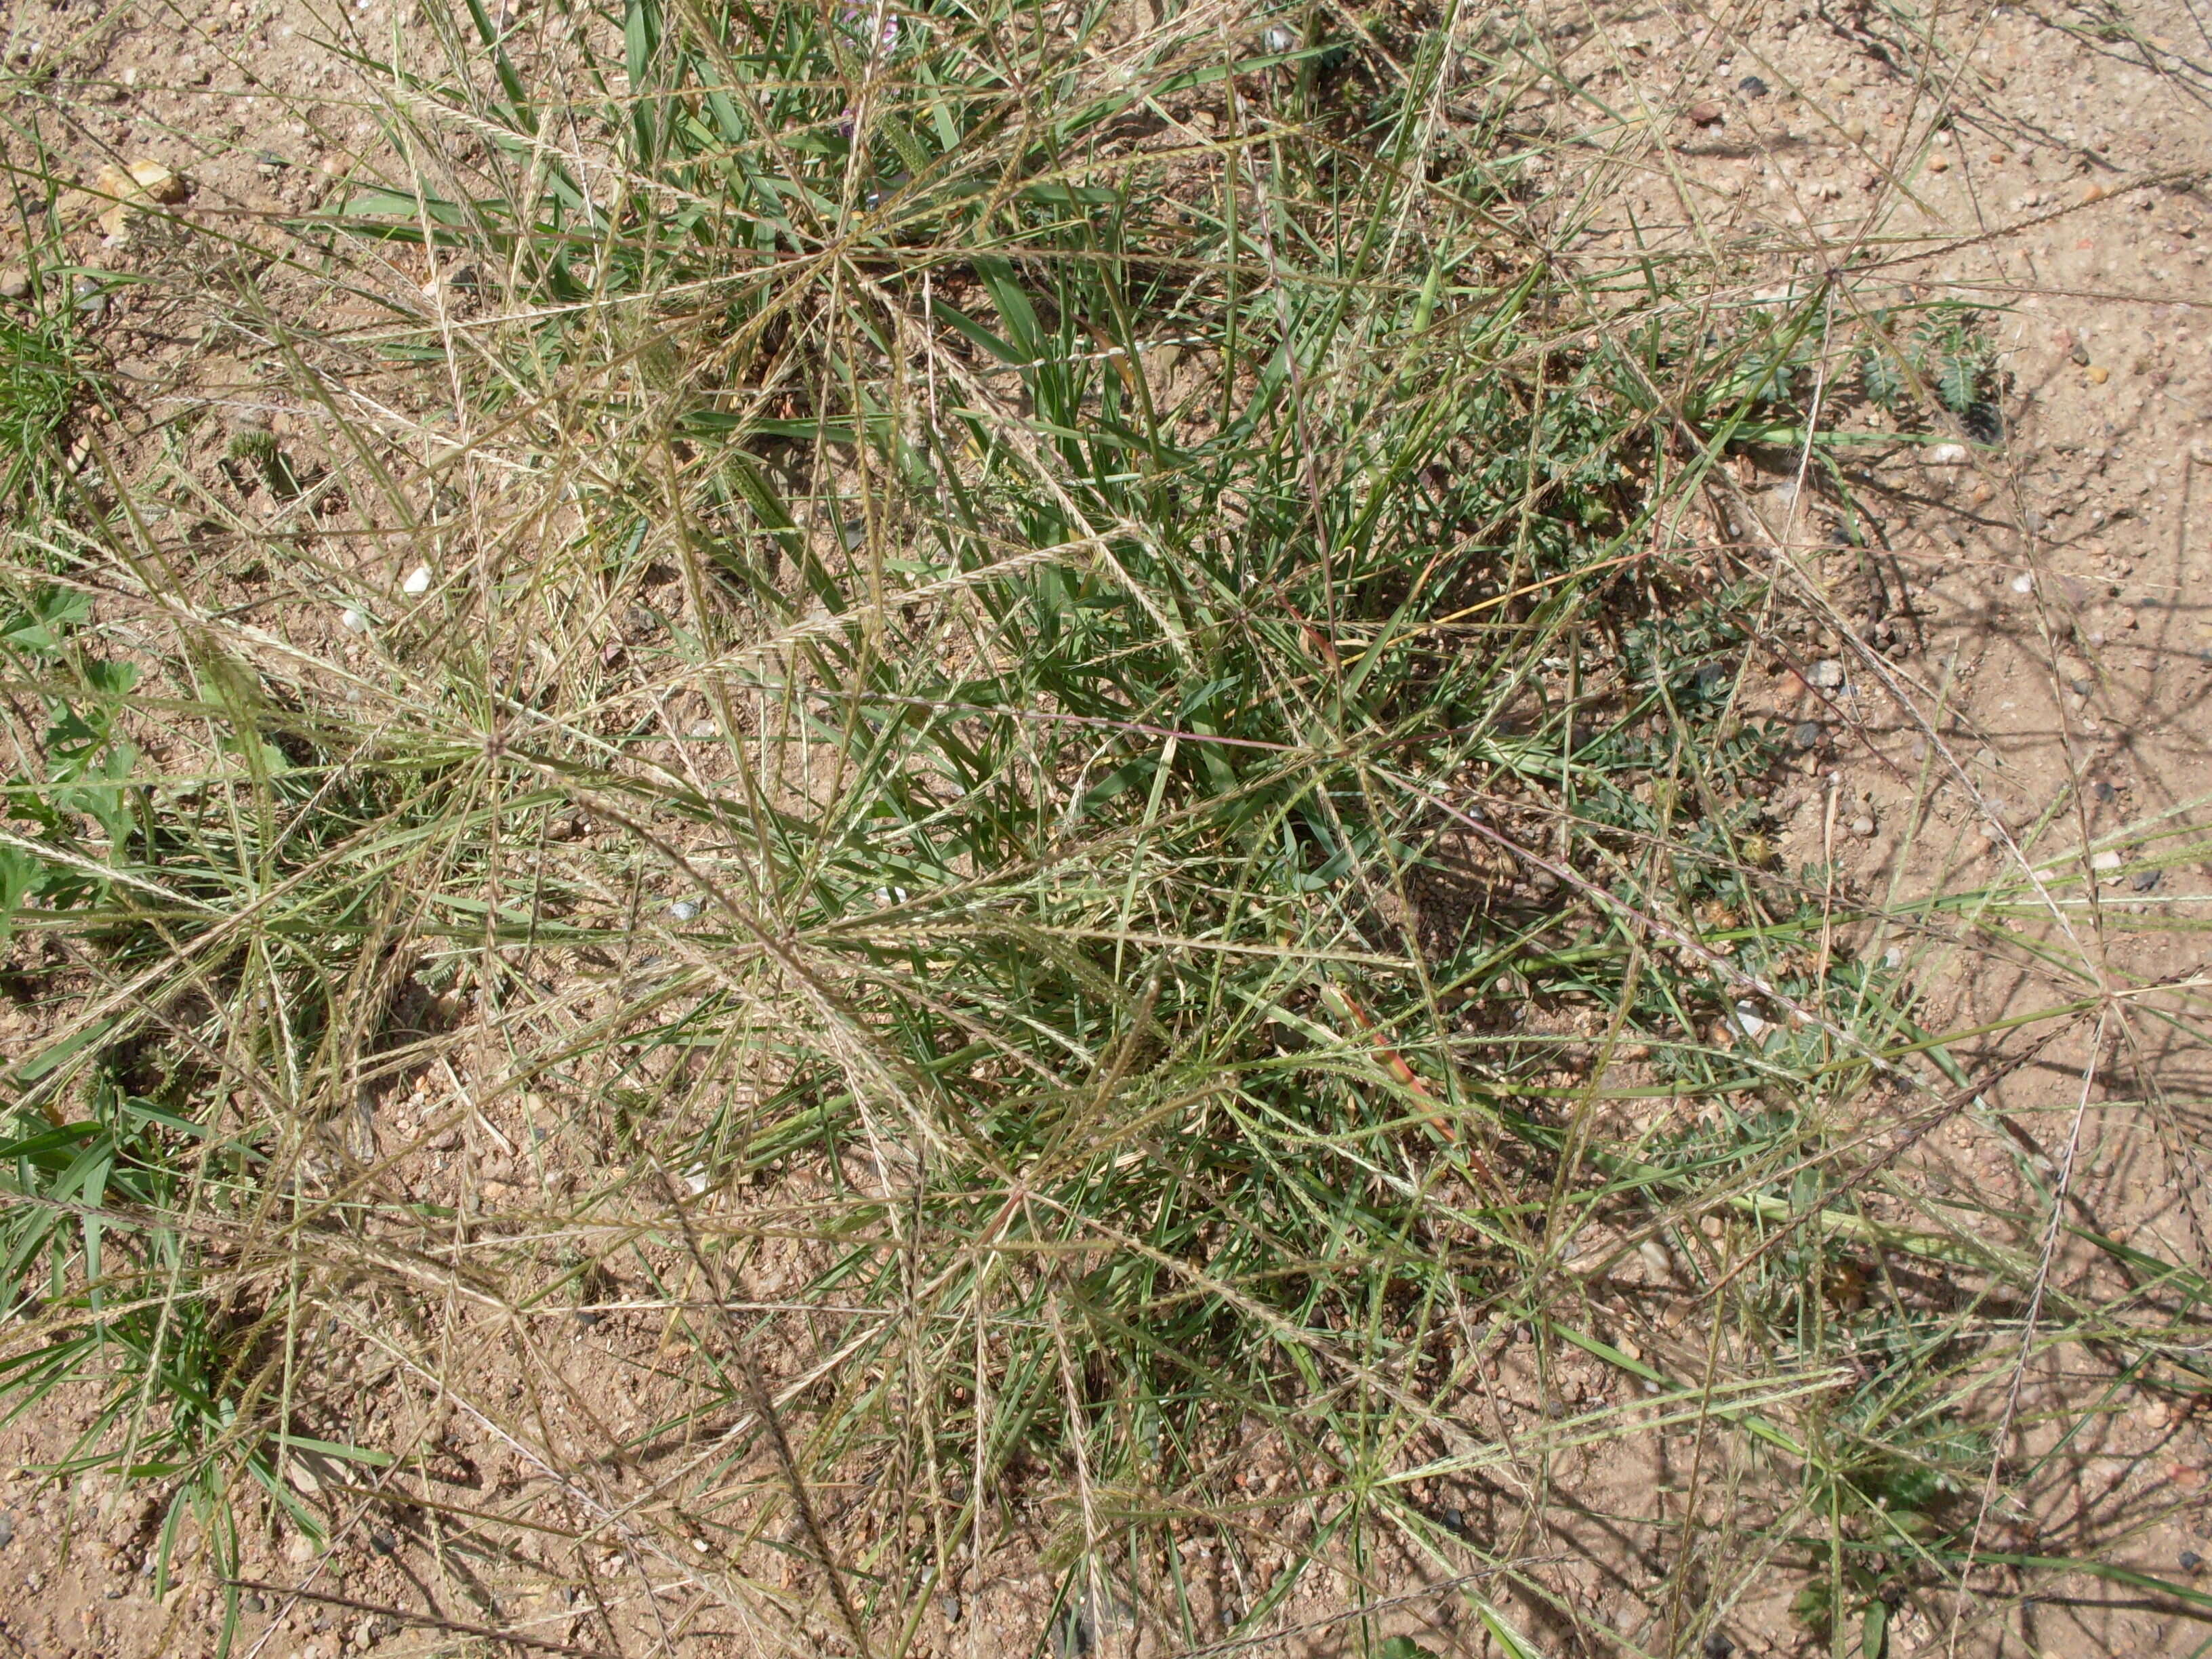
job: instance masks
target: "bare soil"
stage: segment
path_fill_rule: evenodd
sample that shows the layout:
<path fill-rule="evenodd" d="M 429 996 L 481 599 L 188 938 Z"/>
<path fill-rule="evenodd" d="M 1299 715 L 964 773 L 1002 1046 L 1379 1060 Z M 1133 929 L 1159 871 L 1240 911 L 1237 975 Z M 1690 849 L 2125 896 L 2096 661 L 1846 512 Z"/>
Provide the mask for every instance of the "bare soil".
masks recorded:
<path fill-rule="evenodd" d="M 1556 161 L 1552 188 L 1613 193 L 1596 230 L 1560 254 L 1595 269 L 1642 249 L 1723 251 L 1752 289 L 1811 283 L 1843 261 L 1913 299 L 1954 295 L 1986 312 L 2007 383 L 2004 441 L 1899 452 L 1857 481 L 1875 516 L 1850 545 L 1835 493 L 1786 447 L 1743 459 L 1685 540 L 1762 545 L 1814 620 L 1784 635 L 1741 690 L 1745 709 L 1819 727 L 1771 801 L 1790 866 L 1837 860 L 1858 891 L 1905 896 L 1969 890 L 2021 860 L 2092 855 L 2128 827 L 2201 816 L 2209 793 L 2212 548 L 2203 520 L 2212 448 L 2211 37 L 2180 0 L 2144 0 L 2124 15 L 2007 6 L 1942 17 L 1928 36 L 1874 9 L 1769 6 L 1728 22 L 1662 9 L 1553 9 L 1560 68 L 1623 114 L 1611 141 Z M 435 1377 L 366 1328 L 343 1346 L 376 1407 L 355 1440 L 425 1455 L 403 1528 L 340 1468 L 323 1471 L 350 1524 L 331 1547 L 250 1520 L 244 1651 L 309 1658 L 473 1650 L 494 1630 L 552 1652 L 750 1654 L 830 1641 L 830 1611 L 782 1541 L 726 1538 L 711 1521 L 715 1483 L 773 1481 L 771 1468 L 720 1468 L 712 1454 L 731 1420 L 683 1421 L 694 1376 L 653 1286 L 608 1282 L 526 1321 L 489 1305 L 450 1307 Z M 2094 974 L 2083 1016 L 2017 1066 L 2002 1023 L 2085 990 L 2033 951 L 1957 953 L 1940 929 L 1888 939 L 1987 1041 L 1956 1053 L 1984 1099 L 1899 1154 L 1902 1178 L 2020 1200 L 2054 1181 L 2095 1231 L 2202 1265 L 2207 1212 L 2203 1051 L 2156 1017 L 2158 986 L 2201 975 L 2212 867 L 2125 849 L 2088 890 L 2019 921 L 2023 939 L 2061 943 Z M 4 22 L 11 61 L 52 66 L 39 106 L 78 178 L 153 158 L 186 181 L 172 213 L 225 236 L 266 275 L 285 220 L 338 191 L 372 130 L 373 95 L 331 42 L 374 48 L 410 23 L 389 0 L 325 15 L 291 0 L 114 10 L 20 0 Z M 1716 1484 L 1756 1503 L 1757 1470 L 1720 1467 L 1695 1422 L 1592 1453 L 1546 1447 L 1544 1425 L 1634 1392 L 1634 1379 L 1595 1359 L 1544 1364 L 1511 1328 L 1484 1332 L 1483 1385 L 1458 1404 L 1469 1431 L 1504 1448 L 1494 1477 L 1421 1493 L 1446 1526 L 1547 1559 L 1554 1601 L 1516 1604 L 1540 1648 L 1584 1651 L 1583 1615 L 1620 1633 L 1620 1651 L 1664 1651 L 1679 1616 L 1674 1520 Z M 2100 1413 L 2059 1444 L 2050 1404 L 2109 1385 L 2099 1357 L 2062 1346 L 2035 1354 L 2008 1410 L 2018 1458 L 2041 1462 L 2031 1512 L 1990 1517 L 1985 1546 L 2185 1577 L 2212 1547 L 2205 1420 L 2179 1402 Z M 157 1604 L 143 1571 L 155 1519 L 95 1476 L 58 1491 L 31 1471 L 68 1445 L 79 1425 L 52 1409 L 5 1433 L 0 1644 L 45 1656 L 210 1651 L 216 1591 L 190 1581 Z M 117 277 L 97 325 L 112 362 L 110 443 L 140 466 L 174 433 L 187 465 L 211 466 L 240 420 L 312 424 L 251 374 L 251 343 L 207 338 L 181 247 L 150 215 L 112 234 L 86 199 L 70 246 L 79 264 Z M 2040 1579 L 2031 1599 L 1999 1575 L 1897 1609 L 1888 1652 L 2087 1656 L 2197 1651 L 2202 1627 L 2167 1599 L 2086 1577 Z M 544 1146 L 528 1097 L 477 1114 L 459 1077 L 377 1104 L 403 1188 L 520 1230 L 589 1148 Z M 1348 1650 L 1354 1577 L 1392 1605 L 1377 1622 L 1453 1654 L 1495 1651 L 1492 1638 L 1422 1590 L 1472 1567 L 1449 1547 L 1310 1575 L 1265 1645 L 1316 1654 Z M 986 1656 L 1036 1645 L 1049 1582 L 1018 1522 L 910 1633 L 915 1654 Z M 1662 1267 L 1595 1242 L 1590 1291 L 1641 1352 L 1695 1357 L 1708 1310 Z M 1724 1618 L 1738 1653 L 1814 1651 L 1780 1571 Z M 1285 1470 L 1279 1450 L 1258 1448 L 1242 1478 L 1278 1562 L 1299 1541 L 1299 1516 L 1266 1509 Z M 732 1293 L 765 1308 L 804 1261 L 796 1240 L 752 1256 Z M 1243 1569 L 1196 1553 L 1184 1565 L 1208 1615 L 1249 1600 Z M 2053 1272 L 2122 1294 L 2125 1275 L 2069 1239 Z M 789 1592 L 779 1612 L 720 1590 L 721 1567 L 736 1563 Z M 1108 1618 L 1112 1639 L 1152 1653 L 1184 1646 L 1164 1630 Z M 751 1218 L 805 1212 L 802 1188 L 750 1195 Z M 650 1461 L 608 1448 L 672 1413 Z M 434 280 L 416 255 L 392 253 L 392 293 Z M 877 1494 L 826 1492 L 848 1527 Z M 1736 1241 L 1717 1228 L 1705 1241 L 1722 1268 Z"/>

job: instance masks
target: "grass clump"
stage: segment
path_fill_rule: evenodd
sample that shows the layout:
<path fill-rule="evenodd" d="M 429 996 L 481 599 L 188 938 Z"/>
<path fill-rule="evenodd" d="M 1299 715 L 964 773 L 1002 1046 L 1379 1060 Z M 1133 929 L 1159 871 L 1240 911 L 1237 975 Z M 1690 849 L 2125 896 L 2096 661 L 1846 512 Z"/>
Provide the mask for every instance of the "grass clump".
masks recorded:
<path fill-rule="evenodd" d="M 258 290 L 207 300 L 212 336 L 246 337 L 313 436 L 174 426 L 126 485 L 136 514 L 86 509 L 22 599 L 9 674 L 51 716 L 19 728 L 9 890 L 24 980 L 52 1026 L 14 1075 L 10 1371 L 18 1411 L 89 1382 L 99 1413 L 61 1468 L 125 1468 L 193 1517 L 217 1577 L 237 1579 L 240 1494 L 313 1538 L 389 1526 L 445 1562 L 450 1402 L 522 1453 L 460 1522 L 513 1588 L 710 1570 L 713 1601 L 864 1652 L 907 1641 L 936 1605 L 1034 1566 L 1055 1586 L 1033 1627 L 1080 1651 L 1127 1631 L 1195 1647 L 1333 1595 L 1376 1642 L 1395 1586 L 1438 1580 L 1498 1647 L 1626 1638 L 1546 1572 L 1565 1462 L 1687 1432 L 1729 1468 L 1668 1523 L 1669 1641 L 1701 1640 L 1780 1559 L 1826 1632 L 1970 1569 L 1996 1431 L 1977 1393 L 2033 1341 L 2033 1222 L 1891 1182 L 1871 1138 L 1966 1109 L 1864 896 L 1778 860 L 1769 798 L 1804 740 L 1744 711 L 1746 681 L 1791 592 L 1730 536 L 1739 457 L 1820 426 L 1814 389 L 1858 349 L 1820 327 L 1827 296 L 1741 301 L 1697 260 L 1589 270 L 1537 180 L 1556 155 L 1525 40 L 1313 13 L 1296 30 L 1189 12 L 665 9 L 637 0 L 617 16 L 430 9 L 420 34 L 361 52 L 381 133 Z M 1997 388 L 1962 331 L 1905 360 L 1962 419 Z M 2193 1378 L 2165 1304 L 2099 1325 L 2132 1364 Z M 1549 1409 L 1501 1407 L 1502 1361 Z M 1986 923 L 2015 888 L 1954 903 Z"/>
<path fill-rule="evenodd" d="M 38 317 L 20 318 L 0 312 L 0 454 L 6 456 L 5 471 L 0 472 L 0 501 L 14 506 L 33 480 L 47 475 L 54 464 L 52 441 L 81 394 L 82 380 L 65 330 Z"/>

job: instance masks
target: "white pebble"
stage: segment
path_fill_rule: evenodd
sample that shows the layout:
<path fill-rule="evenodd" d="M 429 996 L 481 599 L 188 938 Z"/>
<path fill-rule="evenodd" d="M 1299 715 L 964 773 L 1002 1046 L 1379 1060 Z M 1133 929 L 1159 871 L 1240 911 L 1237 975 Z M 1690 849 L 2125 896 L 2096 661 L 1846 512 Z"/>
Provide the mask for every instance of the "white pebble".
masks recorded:
<path fill-rule="evenodd" d="M 1957 443 L 1943 443 L 1930 447 L 1925 456 L 1926 464 L 1932 466 L 1945 466 L 1963 465 L 1969 457 L 1966 447 Z"/>
<path fill-rule="evenodd" d="M 2035 580 L 2032 572 L 2023 572 L 2011 580 L 2009 586 L 2013 592 L 2024 595 L 2034 591 Z"/>
<path fill-rule="evenodd" d="M 428 591 L 432 584 L 433 577 L 430 568 L 426 564 L 417 566 L 407 574 L 403 583 L 403 592 L 409 596 L 418 596 Z"/>
<path fill-rule="evenodd" d="M 1875 835 L 1877 827 L 1875 820 L 1870 816 L 1862 815 L 1854 819 L 1850 826 L 1851 833 L 1859 839 L 1869 839 Z"/>
<path fill-rule="evenodd" d="M 356 633 L 366 633 L 370 626 L 369 619 L 362 610 L 353 607 L 345 607 L 340 613 L 340 623 L 347 630 Z"/>
<path fill-rule="evenodd" d="M 1827 659 L 1814 664 L 1809 672 L 1808 683 L 1817 690 L 1836 690 L 1844 684 L 1845 672 L 1841 663 L 1833 659 Z"/>
<path fill-rule="evenodd" d="M 2100 873 L 2116 871 L 2122 867 L 2124 861 L 2122 854 L 2118 851 L 2106 850 L 2095 854 L 2091 860 L 2091 867 Z"/>
<path fill-rule="evenodd" d="M 696 902 L 688 900 L 678 900 L 670 905 L 670 912 L 675 920 L 680 922 L 688 922 L 696 918 L 700 913 L 700 907 Z"/>
<path fill-rule="evenodd" d="M 1902 967 L 1905 958 L 1901 947 L 1893 945 L 1885 951 L 1882 960 L 1885 967 L 1893 970 Z"/>
<path fill-rule="evenodd" d="M 1744 1037 L 1755 1039 L 1769 1028 L 1769 1024 L 1756 1012 L 1754 1005 L 1747 1000 L 1737 1003 L 1729 1022 Z"/>
<path fill-rule="evenodd" d="M 1638 1253 L 1650 1273 L 1656 1279 L 1670 1279 L 1673 1274 L 1674 1265 L 1670 1251 L 1658 1241 L 1647 1239 L 1638 1245 Z"/>

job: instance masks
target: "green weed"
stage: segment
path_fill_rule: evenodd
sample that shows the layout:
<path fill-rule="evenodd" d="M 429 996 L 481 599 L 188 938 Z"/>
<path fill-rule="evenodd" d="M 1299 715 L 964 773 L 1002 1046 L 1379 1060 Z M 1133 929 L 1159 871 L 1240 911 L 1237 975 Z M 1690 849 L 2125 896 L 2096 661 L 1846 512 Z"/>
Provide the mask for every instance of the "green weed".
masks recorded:
<path fill-rule="evenodd" d="M 20 317 L 0 312 L 0 456 L 5 456 L 5 471 L 0 472 L 0 502 L 15 507 L 25 489 L 58 463 L 53 439 L 81 394 L 83 381 L 66 329 L 44 319 Z"/>
<path fill-rule="evenodd" d="M 1533 1653 L 1526 1609 L 1610 1641 L 1545 1575 L 1553 1460 L 1680 1430 L 1721 1442 L 1759 1502 L 1699 1510 L 1668 1592 L 1694 1635 L 1784 1554 L 1824 1632 L 1961 1571 L 2001 1433 L 1978 1392 L 2038 1339 L 2018 1315 L 2042 1273 L 2019 1218 L 1937 1203 L 1868 1149 L 1974 1097 L 1875 941 L 1881 907 L 1822 867 L 1781 869 L 1772 798 L 1802 745 L 1743 710 L 1746 678 L 1801 596 L 1765 560 L 1680 531 L 1743 458 L 1809 425 L 1849 369 L 1893 413 L 1916 380 L 1968 425 L 2000 387 L 1964 316 L 1835 337 L 1826 292 L 1715 307 L 1709 264 L 1572 275 L 1532 182 L 1556 148 L 1506 115 L 1543 77 L 1528 41 L 1301 16 L 1296 33 L 1024 9 L 684 10 L 634 0 L 617 15 L 430 8 L 418 34 L 358 46 L 382 144 L 295 231 L 370 326 L 276 311 L 248 283 L 219 314 L 319 438 L 178 429 L 131 487 L 159 514 L 79 515 L 61 559 L 21 546 L 6 629 L 16 755 L 1 887 L 45 1045 L 12 1071 L 9 1370 L 18 1413 L 88 1380 L 103 1404 L 57 1473 L 118 1468 L 161 1492 L 234 1579 L 238 1497 L 316 1534 L 423 1522 L 437 1441 L 362 1408 L 366 1355 L 527 1444 L 540 1485 L 471 1516 L 548 1527 L 569 1575 L 712 1565 L 721 1597 L 865 1647 L 1016 1558 L 1056 1580 L 1036 1632 L 1074 1653 L 1139 1621 L 1188 1646 L 1265 1626 L 1325 1572 L 1357 1607 L 1417 1570 L 1445 1572 L 1491 1642 Z M 1604 1388 L 1574 1419 L 1497 1416 L 1484 1358 L 1523 1326 L 1534 1376 L 1594 1364 Z M 599 1388 L 557 1350 L 583 1345 L 641 1395 L 584 1449 L 518 1402 Z M 2195 1291 L 2095 1326 L 2130 1361 L 2184 1375 Z M 2011 879 L 1887 919 L 1994 933 L 2042 902 Z M 1446 1523 L 1442 1495 L 1511 1490 L 1518 1519 Z M 1702 1352 L 1658 1305 L 1694 1294 L 1711 1328 Z M 652 1502 L 607 1499 L 609 1470 L 651 1468 Z"/>

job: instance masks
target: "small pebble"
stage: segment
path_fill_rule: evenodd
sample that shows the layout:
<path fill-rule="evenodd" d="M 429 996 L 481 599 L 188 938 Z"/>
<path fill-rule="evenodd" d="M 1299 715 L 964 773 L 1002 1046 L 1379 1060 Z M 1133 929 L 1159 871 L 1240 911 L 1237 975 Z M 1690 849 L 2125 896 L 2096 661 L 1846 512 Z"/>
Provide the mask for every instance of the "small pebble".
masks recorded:
<path fill-rule="evenodd" d="M 1884 966 L 1893 970 L 1901 968 L 1905 959 L 1904 953 L 1900 946 L 1893 945 L 1887 949 L 1882 958 Z"/>
<path fill-rule="evenodd" d="M 1638 1246 L 1638 1253 L 1647 1270 L 1656 1279 L 1668 1279 L 1673 1277 L 1674 1267 L 1672 1256 L 1666 1246 L 1656 1240 L 1645 1240 Z"/>
<path fill-rule="evenodd" d="M 939 1596 L 939 1604 L 945 1617 L 949 1623 L 959 1623 L 963 1606 L 958 1594 L 947 1591 Z"/>
<path fill-rule="evenodd" d="M 2087 370 L 2087 377 L 2092 384 L 2100 385 L 2105 384 L 2109 379 L 2109 369 L 2102 365 L 2093 365 Z"/>
<path fill-rule="evenodd" d="M 1941 173 L 1948 170 L 1950 164 L 1948 158 L 1942 154 L 1939 153 L 1930 156 L 1927 164 L 1928 171 L 1936 173 Z"/>
<path fill-rule="evenodd" d="M 1871 817 L 1863 815 L 1855 818 L 1850 826 L 1851 833 L 1859 839 L 1870 839 L 1875 835 L 1877 827 L 1875 822 Z"/>
<path fill-rule="evenodd" d="M 1819 690 L 1835 690 L 1844 684 L 1845 672 L 1841 663 L 1832 659 L 1814 663 L 1808 676 L 1808 684 Z"/>
<path fill-rule="evenodd" d="M 2139 872 L 2132 878 L 2133 890 L 2141 893 L 2148 893 L 2155 890 L 2161 880 L 2162 872 L 2156 870 L 2147 870 Z"/>
<path fill-rule="evenodd" d="M 2184 1548 L 2179 1553 L 2177 1559 L 2181 1571 L 2193 1574 L 2203 1566 L 2203 1558 L 2196 1552 Z"/>
<path fill-rule="evenodd" d="M 1755 75 L 1744 76 L 1737 84 L 1737 90 L 1747 97 L 1753 99 L 1763 98 L 1769 94 L 1771 88 L 1760 77 Z"/>
<path fill-rule="evenodd" d="M 1296 38 L 1287 27 L 1279 24 L 1268 27 L 1263 33 L 1262 43 L 1269 52 L 1279 54 L 1286 53 L 1293 50 L 1296 45 Z"/>
<path fill-rule="evenodd" d="M 1801 751 L 1808 751 L 1817 748 L 1822 739 L 1823 729 L 1820 722 L 1812 720 L 1798 723 L 1792 730 L 1791 739 L 1793 745 Z"/>
<path fill-rule="evenodd" d="M 2023 572 L 2013 579 L 2009 585 L 2010 590 L 2016 594 L 2027 594 L 2034 592 L 2035 580 L 2033 573 Z"/>
<path fill-rule="evenodd" d="M 0 272 L 0 300 L 16 301 L 27 297 L 29 292 L 29 278 L 27 271 L 18 269 L 11 269 Z"/>
<path fill-rule="evenodd" d="M 678 922 L 688 922 L 696 919 L 700 914 L 700 907 L 696 902 L 688 900 L 678 900 L 670 905 L 670 914 Z"/>
<path fill-rule="evenodd" d="M 1954 441 L 1934 445 L 1929 448 L 1924 458 L 1926 464 L 1934 466 L 1950 466 L 1965 465 L 1969 456 L 1965 447 Z"/>
<path fill-rule="evenodd" d="M 1692 106 L 1686 112 L 1687 118 L 1692 125 L 1700 127 L 1708 127 L 1721 124 L 1724 118 L 1724 112 L 1717 103 L 1707 100 Z"/>
<path fill-rule="evenodd" d="M 364 633 L 368 630 L 370 624 L 368 616 L 358 608 L 348 607 L 341 611 L 339 621 L 347 630 L 356 633 Z"/>
<path fill-rule="evenodd" d="M 418 565 L 408 574 L 403 583 L 403 592 L 409 596 L 418 596 L 427 592 L 432 584 L 433 575 L 428 565 Z"/>
<path fill-rule="evenodd" d="M 2116 799 L 2118 793 L 2116 787 L 2107 780 L 2098 780 L 2091 787 L 2095 798 L 2099 802 L 2108 803 Z"/>
<path fill-rule="evenodd" d="M 2116 871 L 2122 867 L 2124 861 L 2122 854 L 2115 850 L 2106 850 L 2095 854 L 2091 860 L 2091 866 L 2094 871 L 2103 872 Z"/>

